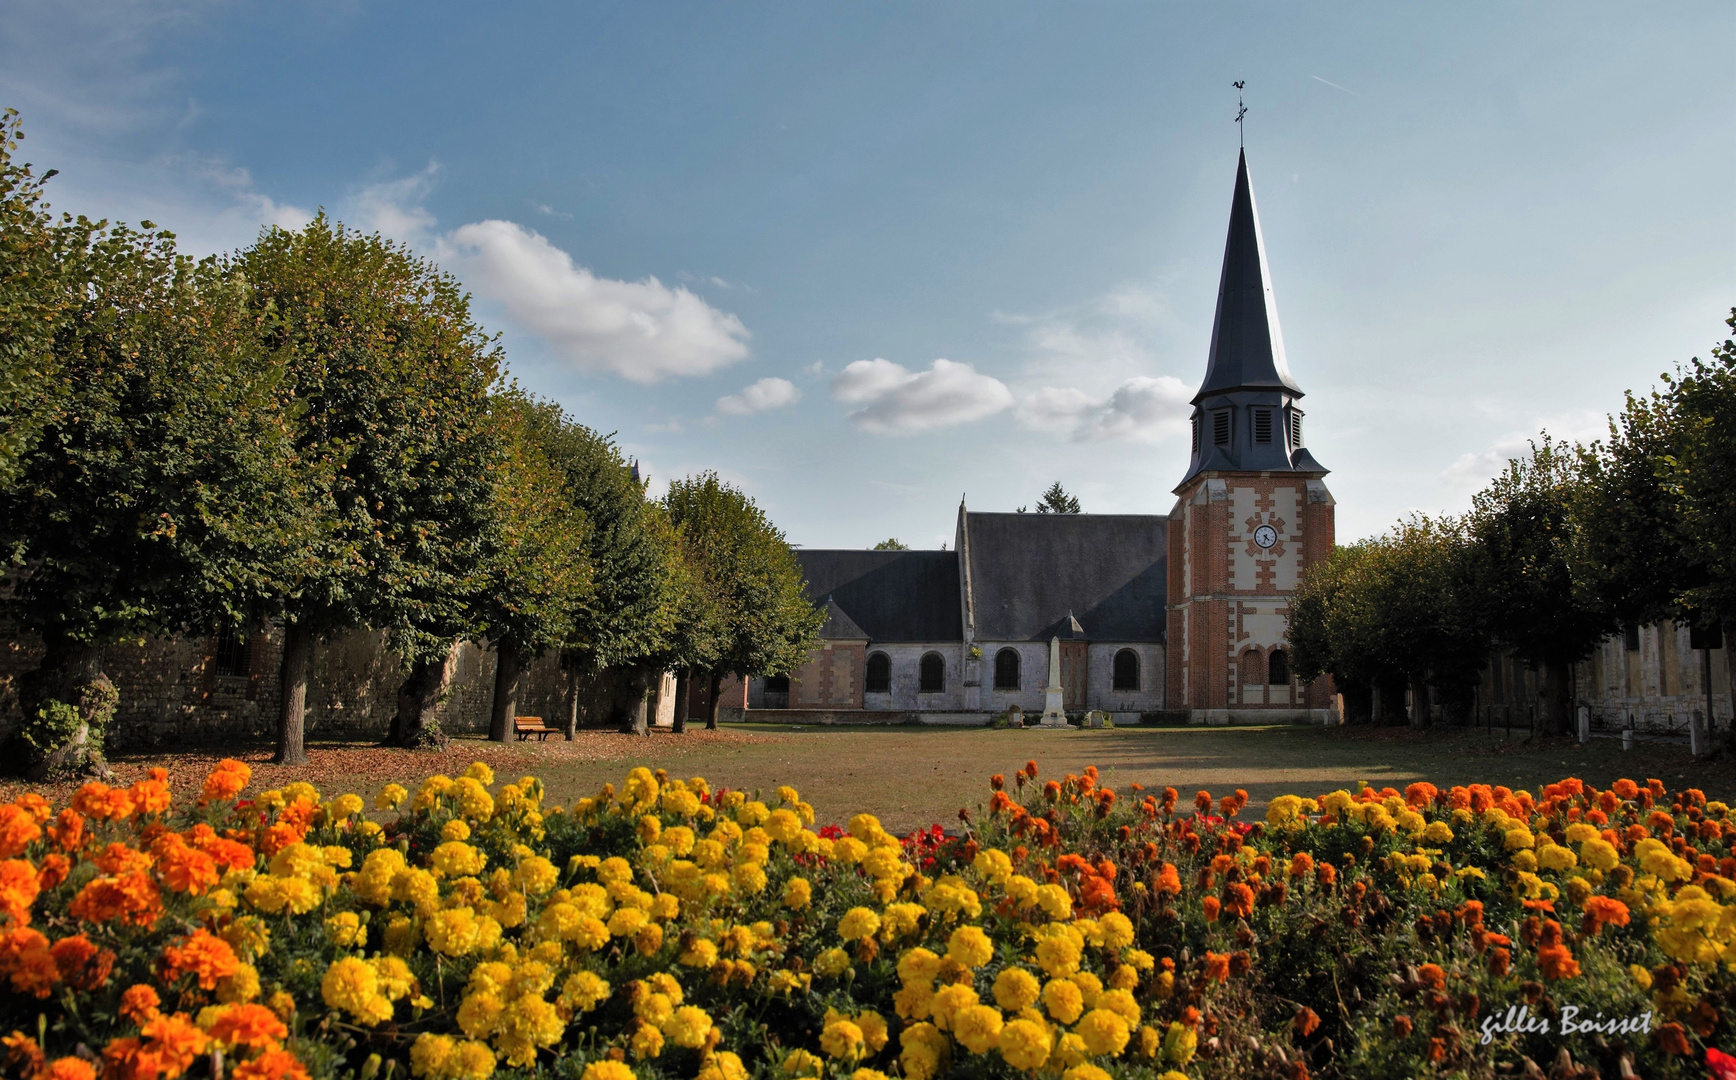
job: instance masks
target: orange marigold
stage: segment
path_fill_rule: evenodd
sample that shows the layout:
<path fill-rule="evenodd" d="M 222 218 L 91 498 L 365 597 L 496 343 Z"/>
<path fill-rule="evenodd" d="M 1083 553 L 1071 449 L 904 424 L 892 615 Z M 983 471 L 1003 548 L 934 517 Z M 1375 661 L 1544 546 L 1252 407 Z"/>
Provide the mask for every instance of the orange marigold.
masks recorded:
<path fill-rule="evenodd" d="M 70 872 L 71 864 L 67 856 L 54 851 L 43 857 L 37 875 L 39 889 L 45 891 L 56 887 L 65 881 Z"/>
<path fill-rule="evenodd" d="M 13 858 L 23 854 L 29 845 L 43 834 L 34 817 L 28 810 L 13 804 L 0 805 L 0 858 Z"/>
<path fill-rule="evenodd" d="M 118 919 L 146 928 L 153 927 L 162 913 L 161 897 L 156 885 L 149 876 L 140 871 L 117 877 L 101 877 L 89 881 L 74 899 L 69 910 L 73 917 L 92 922 L 101 922 Z"/>
<path fill-rule="evenodd" d="M 15 990 L 21 994 L 30 994 L 40 998 L 47 998 L 59 976 L 47 937 L 32 927 L 16 927 L 0 935 L 0 973 L 6 976 Z"/>
<path fill-rule="evenodd" d="M 1540 946 L 1538 953 L 1539 966 L 1545 978 L 1553 981 L 1574 977 L 1580 973 L 1580 967 L 1567 946 L 1562 944 Z"/>
<path fill-rule="evenodd" d="M 251 767 L 237 759 L 224 759 L 208 774 L 199 800 L 201 804 L 213 802 L 227 802 L 233 800 L 245 788 L 251 777 Z"/>
<path fill-rule="evenodd" d="M 233 1005 L 211 1026 L 210 1033 L 213 1038 L 228 1045 L 255 1048 L 273 1048 L 288 1035 L 287 1026 L 265 1006 L 253 1003 Z"/>
<path fill-rule="evenodd" d="M 69 808 L 61 810 L 55 819 L 55 823 L 48 827 L 48 832 L 55 843 L 64 851 L 75 851 L 81 846 L 84 835 L 84 817 L 75 810 Z"/>
<path fill-rule="evenodd" d="M 210 1041 L 209 1037 L 195 1025 L 185 1013 L 159 1014 L 141 1027 L 141 1035 L 146 1039 L 145 1050 L 154 1058 L 164 1080 L 172 1080 L 182 1074 L 206 1048 Z"/>
<path fill-rule="evenodd" d="M 1201 900 L 1205 918 L 1208 923 L 1216 922 L 1219 917 L 1222 904 L 1216 896 L 1208 896 Z"/>
<path fill-rule="evenodd" d="M 200 988 L 214 990 L 218 981 L 236 973 L 239 968 L 239 960 L 228 942 L 200 928 L 177 944 L 166 947 L 163 951 L 165 981 L 172 981 L 185 974 L 195 975 Z"/>
<path fill-rule="evenodd" d="M 116 958 L 112 951 L 99 948 L 81 933 L 55 941 L 50 950 L 60 979 L 76 989 L 83 991 L 94 991 L 107 983 Z"/>
<path fill-rule="evenodd" d="M 168 810 L 172 802 L 172 796 L 167 783 L 160 779 L 152 778 L 137 782 L 127 791 L 138 813 L 149 814 L 161 814 Z"/>
<path fill-rule="evenodd" d="M 308 1073 L 300 1061 L 288 1050 L 272 1049 L 247 1062 L 240 1064 L 230 1075 L 233 1080 L 308 1080 Z"/>
<path fill-rule="evenodd" d="M 134 813 L 135 807 L 131 797 L 125 789 L 115 788 L 96 780 L 82 785 L 72 798 L 72 808 L 88 817 L 103 821 L 114 820 L 124 820 Z"/>
<path fill-rule="evenodd" d="M 60 1058 L 49 1064 L 45 1071 L 37 1075 L 39 1080 L 95 1080 L 96 1074 L 93 1065 L 80 1058 L 68 1056 Z"/>
<path fill-rule="evenodd" d="M 188 846 L 177 833 L 166 833 L 153 846 L 158 858 L 159 876 L 171 891 L 199 895 L 217 884 L 220 878 L 216 862 L 210 854 Z"/>
<path fill-rule="evenodd" d="M 140 1040 L 133 1038 L 118 1038 L 110 1041 L 102 1053 L 104 1061 L 103 1075 L 106 1080 L 156 1080 L 163 1072 L 156 1057 L 145 1049 Z"/>
<path fill-rule="evenodd" d="M 1178 896 L 1182 889 L 1177 868 L 1172 864 L 1166 862 L 1162 866 L 1156 878 L 1155 888 L 1157 892 L 1171 896 Z"/>
<path fill-rule="evenodd" d="M 1418 967 L 1418 977 L 1426 985 L 1436 990 L 1444 989 L 1446 982 L 1446 976 L 1444 970 L 1439 966 L 1433 963 L 1424 963 Z"/>
<path fill-rule="evenodd" d="M 1594 935 L 1600 933 L 1603 926 L 1608 925 L 1626 926 L 1630 921 L 1629 907 L 1623 902 L 1607 896 L 1593 896 L 1588 898 L 1584 906 L 1584 929 L 1587 934 Z"/>
<path fill-rule="evenodd" d="M 39 894 L 41 887 L 35 868 L 26 860 L 0 860 L 0 915 L 8 916 L 14 926 L 25 926 L 31 922 L 30 909 Z"/>
<path fill-rule="evenodd" d="M 1205 955 L 1205 976 L 1208 981 L 1225 982 L 1229 978 L 1230 964 L 1230 958 L 1228 954 L 1223 954 L 1207 951 Z"/>
<path fill-rule="evenodd" d="M 1247 917 L 1252 914 L 1254 903 L 1254 892 L 1248 885 L 1237 882 L 1225 885 L 1224 896 L 1224 911 L 1233 916 Z"/>
<path fill-rule="evenodd" d="M 92 860 L 105 874 L 116 875 L 149 869 L 153 862 L 152 856 L 120 842 L 111 842 Z"/>
<path fill-rule="evenodd" d="M 32 1076 L 45 1067 L 47 1059 L 34 1039 L 17 1030 L 0 1039 L 0 1063 L 11 1067 L 15 1075 Z"/>
<path fill-rule="evenodd" d="M 147 984 L 136 984 L 123 992 L 121 999 L 120 1014 L 139 1026 L 157 1014 L 161 1000 L 155 989 Z"/>

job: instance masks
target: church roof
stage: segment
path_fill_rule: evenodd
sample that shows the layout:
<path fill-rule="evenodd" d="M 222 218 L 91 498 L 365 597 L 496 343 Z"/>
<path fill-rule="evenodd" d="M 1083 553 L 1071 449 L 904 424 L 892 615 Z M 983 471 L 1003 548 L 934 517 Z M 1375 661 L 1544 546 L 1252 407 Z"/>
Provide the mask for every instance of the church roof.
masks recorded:
<path fill-rule="evenodd" d="M 827 617 L 819 632 L 819 636 L 825 640 L 869 640 L 870 636 L 836 603 L 834 598 L 829 594 L 823 608 Z"/>
<path fill-rule="evenodd" d="M 1244 152 L 1239 158 L 1213 331 L 1205 379 L 1193 400 L 1195 404 L 1209 396 L 1239 389 L 1286 390 L 1297 397 L 1303 395 L 1288 369 L 1255 202 Z"/>
<path fill-rule="evenodd" d="M 883 642 L 962 641 L 957 553 L 950 551 L 887 551 L 796 548 L 794 553 L 806 576 L 809 600 L 847 613 L 845 618 L 861 631 L 860 638 Z M 837 638 L 844 636 L 823 631 L 823 636 Z"/>
<path fill-rule="evenodd" d="M 965 523 L 976 640 L 991 641 L 1081 637 L 1098 641 L 1159 641 L 1165 636 L 1167 591 L 1167 517 L 1152 515 L 967 513 Z"/>

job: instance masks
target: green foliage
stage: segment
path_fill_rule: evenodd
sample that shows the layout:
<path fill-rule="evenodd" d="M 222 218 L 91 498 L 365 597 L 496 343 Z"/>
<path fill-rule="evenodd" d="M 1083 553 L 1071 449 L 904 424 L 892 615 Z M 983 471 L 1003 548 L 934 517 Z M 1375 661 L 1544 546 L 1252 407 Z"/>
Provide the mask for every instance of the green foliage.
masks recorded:
<path fill-rule="evenodd" d="M 1081 510 L 1079 500 L 1065 491 L 1058 480 L 1047 489 L 1043 494 L 1037 505 L 1037 513 L 1079 514 Z M 1019 512 L 1024 512 L 1022 506 Z"/>
<path fill-rule="evenodd" d="M 1668 381 L 1679 424 L 1676 450 L 1660 463 L 1670 492 L 1680 500 L 1682 526 L 1703 574 L 1703 581 L 1692 583 L 1682 594 L 1682 607 L 1722 621 L 1728 632 L 1736 631 L 1736 499 L 1731 498 L 1731 479 L 1736 476 L 1736 340 L 1728 339 L 1711 349 L 1711 360 L 1693 359 L 1684 371 Z M 1732 310 L 1726 326 L 1736 332 L 1736 308 Z"/>
<path fill-rule="evenodd" d="M 579 616 L 592 598 L 591 566 L 585 555 L 588 528 L 585 514 L 568 489 L 566 474 L 555 465 L 541 439 L 545 425 L 538 422 L 538 412 L 550 408 L 513 389 L 494 397 L 492 407 L 504 446 L 495 470 L 490 532 L 479 601 L 479 617 L 490 639 L 508 642 L 528 656 L 570 641 Z"/>
<path fill-rule="evenodd" d="M 321 215 L 300 231 L 272 228 L 231 264 L 251 284 L 253 305 L 265 321 L 262 340 L 287 369 L 296 404 L 295 443 L 302 459 L 330 464 L 327 483 L 304 492 L 302 507 L 320 523 L 317 542 L 278 567 L 276 586 L 260 614 L 278 615 L 320 631 L 363 624 L 387 631 L 393 648 L 410 663 L 439 657 L 457 637 L 481 631 L 473 600 L 484 581 L 500 436 L 491 421 L 488 395 L 501 363 L 499 348 L 471 319 L 467 297 L 455 279 L 389 241 L 347 230 Z"/>
<path fill-rule="evenodd" d="M 80 302 L 57 325 L 53 348 L 66 385 L 34 444 L 18 457 L 16 481 L 0 489 L 0 536 L 13 566 L 21 570 L 6 613 L 47 641 L 50 667 L 67 650 L 238 618 L 284 560 L 310 542 L 311 534 L 294 494 L 303 474 L 289 436 L 290 409 L 277 359 L 260 348 L 246 283 L 212 260 L 196 263 L 176 254 L 171 233 L 89 225 L 88 244 L 66 254 L 67 270 L 81 281 Z"/>
<path fill-rule="evenodd" d="M 889 550 L 898 551 L 909 550 L 908 546 L 900 540 L 896 538 L 889 538 L 875 544 L 871 550 Z"/>
<path fill-rule="evenodd" d="M 807 600 L 802 572 L 784 537 L 746 495 L 708 472 L 672 483 L 664 503 L 693 573 L 694 608 L 703 612 L 704 629 L 694 636 L 708 641 L 714 652 L 701 668 L 740 675 L 789 674 L 804 662 L 815 643 L 825 615 Z"/>

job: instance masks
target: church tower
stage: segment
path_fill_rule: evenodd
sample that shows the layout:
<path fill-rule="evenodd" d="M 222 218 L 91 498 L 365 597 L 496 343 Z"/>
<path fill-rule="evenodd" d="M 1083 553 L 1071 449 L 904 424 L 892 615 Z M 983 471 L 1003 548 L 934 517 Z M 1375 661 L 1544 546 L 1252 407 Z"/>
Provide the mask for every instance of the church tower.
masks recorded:
<path fill-rule="evenodd" d="M 1213 331 L 1204 380 L 1193 400 L 1190 462 L 1169 518 L 1166 702 L 1170 709 L 1187 708 L 1194 723 L 1268 722 L 1282 720 L 1324 721 L 1332 690 L 1329 678 L 1303 685 L 1291 675 L 1286 641 L 1289 599 L 1308 567 L 1328 557 L 1334 542 L 1334 501 L 1322 480 L 1327 471 L 1306 448 L 1302 391 L 1288 368 L 1245 153 L 1239 158 Z"/>

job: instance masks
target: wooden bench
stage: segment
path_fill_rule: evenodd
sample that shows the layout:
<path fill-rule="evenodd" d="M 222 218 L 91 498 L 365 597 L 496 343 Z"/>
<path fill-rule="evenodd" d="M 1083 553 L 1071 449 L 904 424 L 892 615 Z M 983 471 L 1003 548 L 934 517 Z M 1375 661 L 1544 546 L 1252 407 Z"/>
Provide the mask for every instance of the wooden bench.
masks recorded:
<path fill-rule="evenodd" d="M 541 717 L 531 716 L 518 716 L 514 718 L 515 730 L 518 740 L 523 741 L 532 735 L 536 735 L 539 742 L 545 740 L 548 735 L 558 733 L 560 729 L 549 727 L 545 725 Z"/>

